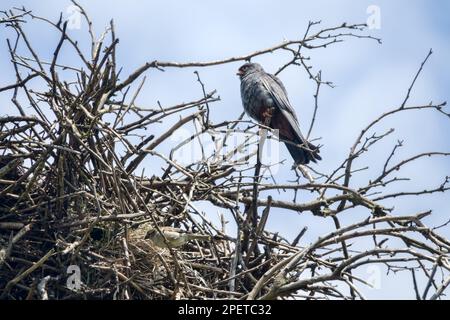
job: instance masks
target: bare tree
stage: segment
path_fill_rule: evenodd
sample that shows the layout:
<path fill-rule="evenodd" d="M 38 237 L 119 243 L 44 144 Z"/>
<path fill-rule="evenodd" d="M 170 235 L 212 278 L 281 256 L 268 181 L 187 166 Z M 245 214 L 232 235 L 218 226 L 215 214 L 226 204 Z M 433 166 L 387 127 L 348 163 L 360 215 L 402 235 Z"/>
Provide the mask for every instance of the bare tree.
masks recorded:
<path fill-rule="evenodd" d="M 352 144 L 348 155 L 333 172 L 320 172 L 313 168 L 295 168 L 297 183 L 282 184 L 261 177 L 272 168 L 262 163 L 258 152 L 262 147 L 258 132 L 269 129 L 243 118 L 212 123 L 210 116 L 219 97 L 215 91 L 208 92 L 197 71 L 197 79 L 203 94 L 197 100 L 172 106 L 143 107 L 136 104 L 136 98 L 144 87 L 146 71 L 173 68 L 204 68 L 247 60 L 274 52 L 289 51 L 293 57 L 277 70 L 298 66 L 316 85 L 314 110 L 308 132 L 309 137 L 316 120 L 321 86 L 332 86 L 331 82 L 323 81 L 320 73 L 314 74 L 306 53 L 319 48 L 326 48 L 349 38 L 362 38 L 382 42 L 365 33 L 365 24 L 348 24 L 320 29 L 320 22 L 310 22 L 303 38 L 284 42 L 249 54 L 215 61 L 181 63 L 154 60 L 146 63 L 127 76 L 121 73 L 116 57 L 119 41 L 112 21 L 104 33 L 96 37 L 87 13 L 74 2 L 87 22 L 91 43 L 89 52 L 84 52 L 78 42 L 67 33 L 67 22 L 61 18 L 55 22 L 22 8 L 2 12 L 1 25 L 15 31 L 16 37 L 6 41 L 16 81 L 0 88 L 0 94 L 9 96 L 16 113 L 0 116 L 0 296 L 4 299 L 56 299 L 101 297 L 124 299 L 264 299 L 291 298 L 322 299 L 365 299 L 360 287 L 371 285 L 354 273 L 361 267 L 383 264 L 390 271 L 411 273 L 411 283 L 417 299 L 441 299 L 450 282 L 449 241 L 423 221 L 432 211 L 402 214 L 384 204 L 389 199 L 449 192 L 450 178 L 442 176 L 442 184 L 430 189 L 419 188 L 415 191 L 393 192 L 390 186 L 406 179 L 399 176 L 405 166 L 425 157 L 431 166 L 434 158 L 450 156 L 449 152 L 427 151 L 394 163 L 394 156 L 403 145 L 400 140 L 387 155 L 376 157 L 383 169 L 366 183 L 355 186 L 352 179 L 363 169 L 354 167 L 355 160 L 369 153 L 373 145 L 389 139 L 392 130 L 379 134 L 373 133 L 375 127 L 393 115 L 407 115 L 410 111 L 434 112 L 450 119 L 445 103 L 409 105 L 410 94 L 432 52 L 427 55 L 413 79 L 402 104 L 379 116 L 366 126 Z M 278 208 L 288 209 L 293 214 L 313 213 L 319 219 L 333 219 L 336 229 L 308 245 L 301 244 L 304 228 L 291 243 L 280 233 L 266 231 L 268 216 Z M 40 58 L 22 27 L 24 23 L 46 23 L 60 38 L 50 62 Z M 235 235 L 227 231 L 224 216 L 221 225 L 215 225 L 198 205 L 201 200 L 231 213 L 237 228 Z M 201 145 L 201 158 L 185 165 L 176 159 L 176 152 L 192 143 Z M 164 153 L 160 149 L 175 131 L 186 126 L 196 129 L 190 137 Z M 364 220 L 345 226 L 340 223 L 339 216 L 352 209 L 366 212 Z M 148 177 L 136 171 L 144 160 L 162 164 L 159 174 Z M 79 63 L 67 65 L 61 52 L 62 47 L 75 53 Z M 295 191 L 294 201 L 279 200 L 275 195 Z M 172 240 L 182 231 L 196 234 L 179 242 Z M 361 248 L 352 244 L 363 238 L 372 239 Z M 209 139 L 216 147 L 211 151 L 202 145 Z M 313 182 L 303 182 L 306 170 L 313 177 Z M 166 124 L 161 134 L 154 129 L 158 123 Z M 231 144 L 237 135 L 243 137 L 240 143 Z M 313 199 L 304 203 L 298 199 Z M 268 137 L 276 139 L 269 131 Z"/>

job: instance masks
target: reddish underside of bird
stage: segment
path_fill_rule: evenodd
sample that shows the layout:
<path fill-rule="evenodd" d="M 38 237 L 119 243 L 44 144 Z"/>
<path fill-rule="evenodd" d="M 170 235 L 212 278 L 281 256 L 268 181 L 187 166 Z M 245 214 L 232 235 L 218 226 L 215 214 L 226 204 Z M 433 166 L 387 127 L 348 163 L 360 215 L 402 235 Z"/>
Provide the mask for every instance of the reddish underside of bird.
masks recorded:
<path fill-rule="evenodd" d="M 276 76 L 266 73 L 260 65 L 255 63 L 245 63 L 239 70 L 237 74 L 241 77 L 241 95 L 244 108 L 247 113 L 253 118 L 259 122 L 272 128 L 278 130 L 280 140 L 284 142 L 296 164 L 307 164 L 311 161 L 316 162 L 321 159 L 318 147 L 308 142 L 301 133 L 297 116 L 289 101 L 285 87 L 282 83 Z"/>

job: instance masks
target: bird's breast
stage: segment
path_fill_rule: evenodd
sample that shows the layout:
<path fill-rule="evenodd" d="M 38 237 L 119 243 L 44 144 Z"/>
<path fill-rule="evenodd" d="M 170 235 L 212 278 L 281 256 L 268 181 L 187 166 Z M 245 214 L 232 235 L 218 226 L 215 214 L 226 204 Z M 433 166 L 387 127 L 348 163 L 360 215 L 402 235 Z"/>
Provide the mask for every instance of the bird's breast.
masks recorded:
<path fill-rule="evenodd" d="M 244 109 L 248 115 L 259 122 L 263 121 L 262 115 L 266 112 L 267 108 L 273 108 L 274 106 L 273 100 L 270 94 L 260 81 L 253 78 L 247 79 L 244 78 L 241 83 L 241 96 Z"/>

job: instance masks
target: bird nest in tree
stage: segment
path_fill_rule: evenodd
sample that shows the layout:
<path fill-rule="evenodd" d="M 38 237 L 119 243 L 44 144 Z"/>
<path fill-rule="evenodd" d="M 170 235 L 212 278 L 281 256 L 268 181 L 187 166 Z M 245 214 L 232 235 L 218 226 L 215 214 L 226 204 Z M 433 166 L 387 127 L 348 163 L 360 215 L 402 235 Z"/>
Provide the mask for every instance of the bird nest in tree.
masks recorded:
<path fill-rule="evenodd" d="M 320 87 L 333 85 L 322 80 L 320 73 L 314 74 L 303 53 L 318 48 L 325 48 L 349 37 L 379 40 L 365 34 L 365 25 L 344 25 L 318 30 L 319 23 L 311 22 L 303 38 L 286 42 L 250 54 L 216 61 L 183 63 L 156 61 L 149 62 L 126 76 L 115 57 L 119 42 L 115 35 L 113 22 L 97 39 L 85 10 L 77 5 L 78 10 L 88 22 L 92 46 L 86 53 L 69 32 L 66 21 L 43 18 L 23 8 L 1 13 L 0 25 L 18 36 L 8 39 L 7 45 L 16 81 L 0 88 L 0 95 L 10 97 L 12 112 L 0 116 L 0 298 L 5 299 L 65 299 L 76 298 L 159 299 L 190 299 L 363 298 L 360 288 L 369 284 L 354 274 L 359 267 L 374 264 L 384 264 L 389 270 L 412 272 L 417 297 L 440 298 L 450 281 L 448 257 L 450 242 L 422 222 L 430 211 L 402 215 L 383 205 L 383 200 L 411 195 L 411 192 L 394 193 L 387 187 L 399 180 L 395 175 L 403 166 L 421 158 L 448 156 L 446 152 L 428 152 L 394 163 L 392 159 L 400 144 L 380 163 L 384 164 L 382 171 L 365 185 L 350 187 L 354 170 L 353 161 L 364 156 L 374 144 L 387 138 L 391 132 L 371 135 L 373 127 L 392 115 L 415 110 L 438 112 L 446 116 L 445 103 L 409 106 L 407 96 L 403 104 L 377 118 L 364 129 L 353 145 L 347 158 L 331 173 L 321 173 L 316 169 L 304 167 L 295 170 L 297 183 L 281 185 L 261 177 L 262 161 L 250 162 L 256 157 L 257 141 L 251 137 L 224 152 L 227 139 L 236 132 L 258 132 L 258 126 L 243 118 L 213 124 L 210 117 L 219 98 L 214 91 L 208 93 L 198 73 L 196 77 L 203 94 L 196 100 L 172 106 L 139 107 L 136 98 L 144 86 L 146 71 L 158 72 L 168 68 L 201 68 L 247 60 L 276 51 L 292 52 L 292 57 L 277 73 L 292 65 L 307 73 L 316 86 L 314 115 L 308 135 L 315 121 Z M 319 219 L 333 219 L 337 229 L 307 244 L 301 242 L 305 229 L 292 241 L 286 240 L 281 229 L 276 233 L 265 230 L 268 216 L 280 207 L 295 214 L 311 212 Z M 195 128 L 192 135 L 180 145 L 206 138 L 214 140 L 217 148 L 210 155 L 205 150 L 200 160 L 185 165 L 161 148 L 173 133 L 184 126 Z M 44 23 L 59 35 L 59 41 L 52 50 L 51 61 L 40 59 L 23 27 L 25 23 Z M 189 234 L 207 236 L 199 239 L 190 238 L 178 246 L 157 246 L 148 235 L 150 229 L 162 236 L 167 226 Z M 225 218 L 215 225 L 211 220 L 212 212 L 203 212 L 200 201 L 229 212 L 237 230 L 227 230 Z M 339 214 L 354 208 L 367 212 L 366 219 L 343 226 L 338 220 Z M 291 202 L 262 194 L 288 190 L 307 197 L 297 197 Z M 144 161 L 162 166 L 150 177 L 138 172 Z M 415 196 L 448 191 L 448 177 L 436 188 L 415 192 Z M 79 61 L 69 65 L 63 60 L 70 50 Z M 363 248 L 352 246 L 361 238 L 374 239 Z M 306 182 L 301 173 L 307 170 L 315 182 Z M 254 148 L 248 155 L 240 157 L 242 148 Z M 416 285 L 416 278 L 426 281 L 421 288 Z M 162 131 L 153 129 L 162 122 Z"/>

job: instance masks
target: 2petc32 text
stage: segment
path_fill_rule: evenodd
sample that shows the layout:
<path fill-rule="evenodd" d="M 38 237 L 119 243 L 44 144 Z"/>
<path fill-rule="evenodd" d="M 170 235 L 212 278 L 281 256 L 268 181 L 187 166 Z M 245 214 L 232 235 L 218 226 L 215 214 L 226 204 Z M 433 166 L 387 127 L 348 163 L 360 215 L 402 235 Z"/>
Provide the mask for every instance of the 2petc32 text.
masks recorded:
<path fill-rule="evenodd" d="M 272 308 L 270 304 L 224 304 L 219 307 L 215 306 L 194 306 L 187 303 L 183 306 L 178 307 L 178 315 L 193 316 L 202 316 L 206 318 L 215 315 L 227 316 L 244 315 L 259 315 L 257 316 L 271 315 Z"/>

